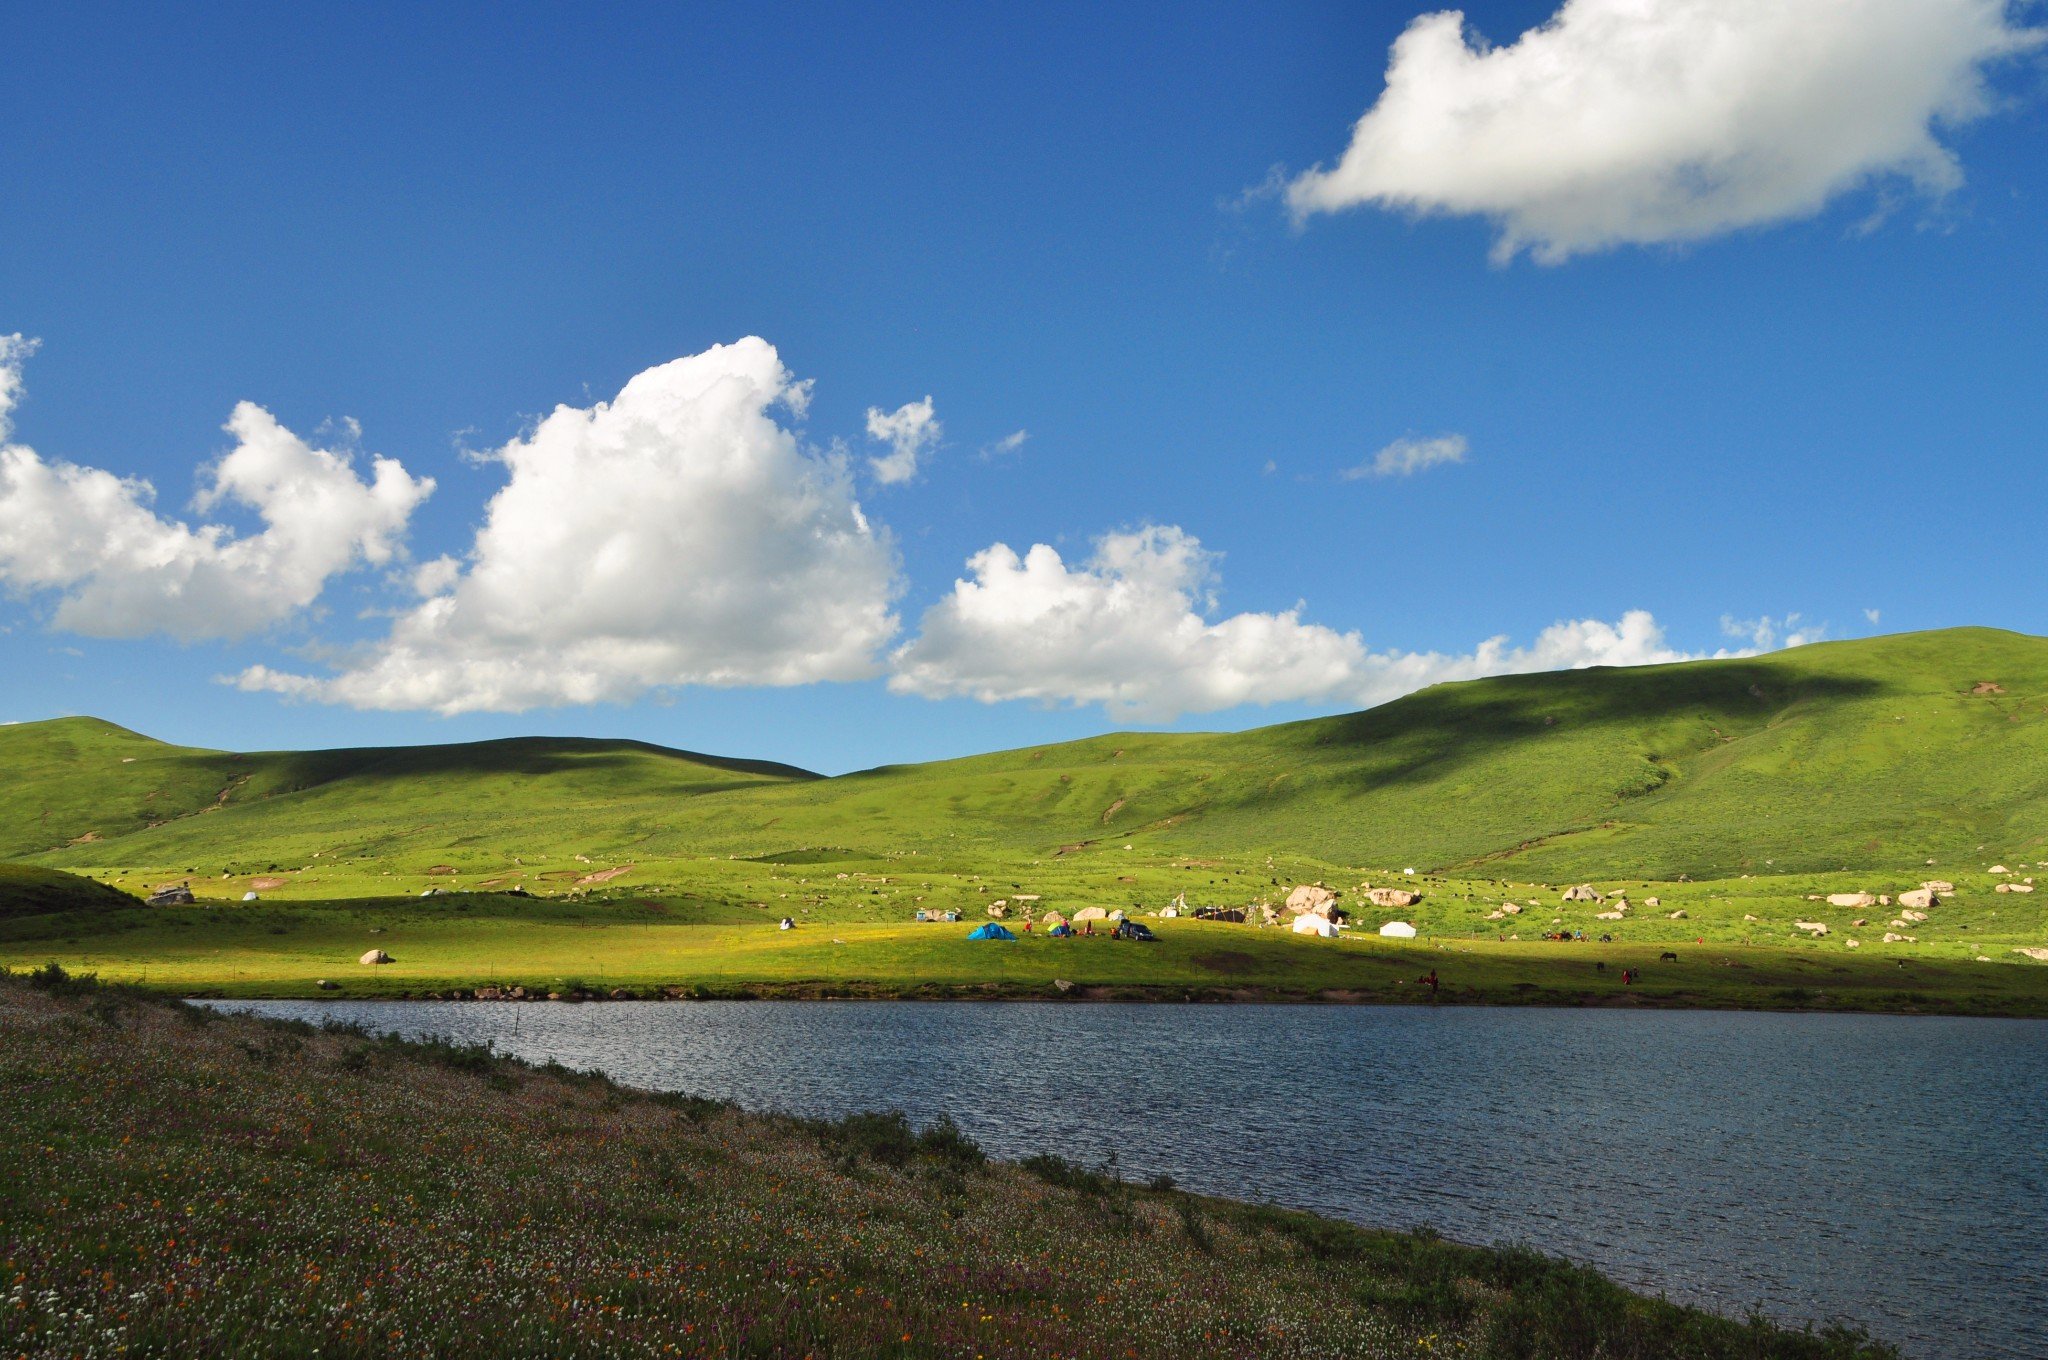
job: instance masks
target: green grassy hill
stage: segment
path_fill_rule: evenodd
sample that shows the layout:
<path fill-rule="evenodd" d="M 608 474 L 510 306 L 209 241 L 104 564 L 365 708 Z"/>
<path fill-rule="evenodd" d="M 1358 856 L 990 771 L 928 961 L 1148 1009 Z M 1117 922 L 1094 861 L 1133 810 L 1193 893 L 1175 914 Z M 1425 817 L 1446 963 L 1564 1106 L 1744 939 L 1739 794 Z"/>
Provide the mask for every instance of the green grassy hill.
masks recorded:
<path fill-rule="evenodd" d="M 556 738 L 530 738 L 452 745 L 237 754 L 171 746 L 94 718 L 69 718 L 0 728 L 0 764 L 11 776 L 0 787 L 0 858 L 40 856 L 59 863 L 103 863 L 115 843 L 118 855 L 166 865 L 200 847 L 212 858 L 256 859 L 301 856 L 340 835 L 373 852 L 381 844 L 455 846 L 540 816 L 553 827 L 603 821 L 634 831 L 634 813 L 676 806 L 703 793 L 818 778 L 794 767 L 675 751 L 639 742 Z"/>
<path fill-rule="evenodd" d="M 1931 858 L 2048 854 L 2048 640 L 1989 630 L 1965 629 L 1813 646 L 1755 659 L 1551 673 L 1438 686 L 1365 712 L 1226 735 L 1120 735 L 921 766 L 884 769 L 803 786 L 748 791 L 702 803 L 673 845 L 758 852 L 807 843 L 1007 849 L 1039 853 L 1106 843 L 1177 853 L 1292 852 L 1351 865 L 1399 865 L 1536 878 L 1623 876 L 1653 879 L 1916 866 Z"/>
<path fill-rule="evenodd" d="M 786 767 L 714 759 L 630 743 L 547 740 L 297 754 L 234 755 L 169 747 L 103 722 L 80 718 L 0 730 L 0 760 L 13 776 L 0 794 L 0 855 L 60 865 L 260 868 L 337 857 L 423 866 L 459 854 L 527 866 L 583 853 L 595 861 L 721 855 L 782 859 L 828 847 L 866 854 L 1045 859 L 1131 843 L 1156 855 L 1298 853 L 1341 865 L 1404 865 L 1476 876 L 1672 878 L 1917 867 L 1929 859 L 2048 858 L 2048 640 L 1992 630 L 1961 629 L 1806 647 L 1761 658 L 1509 677 L 1436 687 L 1366 712 L 1233 734 L 1128 734 L 820 780 Z"/>

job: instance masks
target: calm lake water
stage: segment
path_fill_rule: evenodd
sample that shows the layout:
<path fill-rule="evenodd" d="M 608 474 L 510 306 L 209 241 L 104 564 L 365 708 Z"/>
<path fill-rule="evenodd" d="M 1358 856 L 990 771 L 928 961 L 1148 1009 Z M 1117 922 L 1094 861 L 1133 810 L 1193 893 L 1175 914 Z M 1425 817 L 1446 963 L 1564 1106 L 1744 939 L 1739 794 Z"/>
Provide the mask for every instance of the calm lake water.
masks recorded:
<path fill-rule="evenodd" d="M 1113 1150 L 1127 1176 L 1169 1175 L 1191 1190 L 1302 1207 L 1372 1225 L 1431 1226 L 1460 1241 L 1525 1243 L 1593 1264 L 1629 1285 L 1739 1316 L 1755 1306 L 1785 1320 L 1851 1319 L 1923 1357 L 2048 1356 L 2048 1022 L 1894 1017 L 1454 1008 L 856 1003 L 261 1003 L 231 1005 L 272 1015 L 360 1022 L 381 1031 L 483 1042 L 520 1057 L 602 1070 L 625 1084 L 726 1097 L 750 1108 L 827 1116 L 895 1106 L 920 1122 L 947 1112 L 995 1156 L 1051 1151 L 1092 1164 Z"/>

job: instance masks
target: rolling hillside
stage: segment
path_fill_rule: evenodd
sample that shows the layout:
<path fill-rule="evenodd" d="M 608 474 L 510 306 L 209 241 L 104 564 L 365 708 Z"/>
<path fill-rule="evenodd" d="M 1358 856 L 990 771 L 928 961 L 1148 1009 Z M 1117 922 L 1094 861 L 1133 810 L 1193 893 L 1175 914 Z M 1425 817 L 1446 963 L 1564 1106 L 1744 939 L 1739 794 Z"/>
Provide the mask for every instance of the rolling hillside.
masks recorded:
<path fill-rule="evenodd" d="M 767 762 L 724 759 L 628 741 L 535 738 L 452 745 L 237 754 L 171 746 L 95 718 L 71 718 L 0 728 L 0 765 L 10 776 L 0 787 L 0 858 L 42 857 L 53 863 L 99 863 L 117 842 L 122 856 L 168 863 L 190 847 L 233 846 L 236 857 L 301 853 L 299 843 L 330 844 L 335 836 L 363 840 L 366 851 L 386 842 L 445 846 L 464 843 L 535 816 L 563 823 L 602 821 L 630 828 L 635 810 L 676 806 L 700 794 L 818 778 L 809 772 Z"/>
<path fill-rule="evenodd" d="M 316 852 L 423 862 L 457 848 L 502 855 L 775 856 L 826 846 L 886 855 L 912 849 L 959 858 L 1076 855 L 1113 844 L 1169 854 L 1290 852 L 1351 865 L 1393 864 L 1533 878 L 1614 875 L 1659 879 L 1914 866 L 1955 855 L 2048 859 L 2048 640 L 1992 630 L 1963 629 L 1812 646 L 1760 658 L 1508 677 L 1433 688 L 1366 712 L 1233 734 L 1130 734 L 823 779 L 784 767 L 702 757 L 629 743 L 546 740 L 298 754 L 235 755 L 173 748 L 91 719 L 0 729 L 0 855 L 72 866 L 304 862 Z"/>

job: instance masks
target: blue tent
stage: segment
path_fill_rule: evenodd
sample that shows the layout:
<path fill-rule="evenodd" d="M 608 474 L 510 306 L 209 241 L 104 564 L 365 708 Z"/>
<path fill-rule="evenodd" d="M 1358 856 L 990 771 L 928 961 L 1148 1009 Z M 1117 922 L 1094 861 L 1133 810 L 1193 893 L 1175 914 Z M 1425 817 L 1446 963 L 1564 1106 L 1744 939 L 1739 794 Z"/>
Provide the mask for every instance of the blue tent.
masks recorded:
<path fill-rule="evenodd" d="M 1014 941 L 1017 937 L 1010 931 L 999 923 L 991 922 L 977 928 L 967 937 L 971 940 L 1001 940 Z"/>

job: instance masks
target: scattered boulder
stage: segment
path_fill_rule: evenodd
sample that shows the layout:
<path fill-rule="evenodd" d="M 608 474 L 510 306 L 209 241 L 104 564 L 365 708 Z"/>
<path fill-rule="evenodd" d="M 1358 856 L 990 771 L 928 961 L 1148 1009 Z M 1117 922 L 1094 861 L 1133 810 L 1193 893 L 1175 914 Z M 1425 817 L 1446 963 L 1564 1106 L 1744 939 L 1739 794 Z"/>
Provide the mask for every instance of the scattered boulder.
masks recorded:
<path fill-rule="evenodd" d="M 1925 910 L 1937 904 L 1939 897 L 1935 889 L 1928 886 L 1900 893 L 1896 900 L 1901 907 Z"/>
<path fill-rule="evenodd" d="M 1992 866 L 1986 870 L 1987 873 L 1994 874 L 2008 874 L 2012 872 L 2008 867 L 2002 864 L 1998 864 Z"/>
<path fill-rule="evenodd" d="M 1608 921 L 1619 921 L 1625 919 L 1624 913 L 1620 911 L 1607 911 L 1596 913 L 1596 919 Z"/>
<path fill-rule="evenodd" d="M 1994 886 L 1997 893 L 2030 893 L 2034 891 L 2034 885 L 2028 883 L 2002 882 Z"/>
<path fill-rule="evenodd" d="M 988 905 L 987 911 L 988 917 L 1000 919 L 1007 915 L 1007 904 L 1001 901 Z"/>
<path fill-rule="evenodd" d="M 1513 916 L 1521 914 L 1524 909 L 1521 905 L 1510 902 L 1504 903 L 1500 909 L 1503 914 L 1509 916 Z"/>
<path fill-rule="evenodd" d="M 1955 885 L 1951 882 L 1943 880 L 1927 880 L 1920 883 L 1921 888 L 1932 892 L 1938 896 L 1946 896 L 1954 894 L 1956 890 Z"/>
<path fill-rule="evenodd" d="M 1651 896 L 1646 898 L 1644 904 L 1647 908 L 1654 909 L 1659 908 L 1661 904 L 1660 898 L 1656 896 Z"/>
<path fill-rule="evenodd" d="M 364 953 L 359 959 L 360 965 L 381 965 L 393 962 L 392 958 L 387 952 L 380 948 L 375 948 Z"/>
<path fill-rule="evenodd" d="M 1900 913 L 1904 920 L 1915 923 L 1924 922 L 1930 918 L 1925 912 L 1907 910 Z"/>
<path fill-rule="evenodd" d="M 1063 993 L 1071 991 L 1075 984 L 1067 979 L 1057 978 L 1053 980 L 1053 984 L 1057 990 Z"/>
<path fill-rule="evenodd" d="M 1886 894 L 1880 894 L 1878 900 L 1878 906 L 1888 908 L 1893 905 L 1891 897 Z"/>
<path fill-rule="evenodd" d="M 1335 901 L 1337 894 L 1319 884 L 1299 885 L 1289 892 L 1284 908 L 1291 914 L 1318 913 L 1320 908 Z"/>
<path fill-rule="evenodd" d="M 1853 938 L 1846 940 L 1846 947 L 1852 949 L 1860 948 L 1860 942 Z"/>
<path fill-rule="evenodd" d="M 1877 899 L 1874 895 L 1863 892 L 1830 894 L 1826 899 L 1828 905 L 1840 908 L 1861 908 L 1876 905 Z"/>
<path fill-rule="evenodd" d="M 1864 927 L 1867 923 L 1867 918 L 1863 918 L 1859 917 L 1851 921 L 1851 927 L 1858 928 Z"/>
<path fill-rule="evenodd" d="M 1916 942 L 1915 937 L 1907 935 L 1888 932 L 1883 937 L 1882 942 L 1889 944 L 1902 942 L 1909 943 Z"/>
<path fill-rule="evenodd" d="M 1795 928 L 1807 932 L 1814 938 L 1824 937 L 1829 934 L 1829 928 L 1825 923 L 1795 920 L 1793 924 Z"/>
<path fill-rule="evenodd" d="M 1668 914 L 1668 919 L 1677 920 L 1681 920 L 1688 919 L 1688 913 L 1683 909 L 1677 909 Z"/>
<path fill-rule="evenodd" d="M 2013 952 L 2039 962 L 2048 962 L 2048 948 L 2040 947 L 2016 947 Z"/>
<path fill-rule="evenodd" d="M 1372 888 L 1366 894 L 1368 900 L 1375 906 L 1386 908 L 1399 908 L 1413 905 L 1420 900 L 1420 894 L 1407 890 L 1391 888 Z"/>

